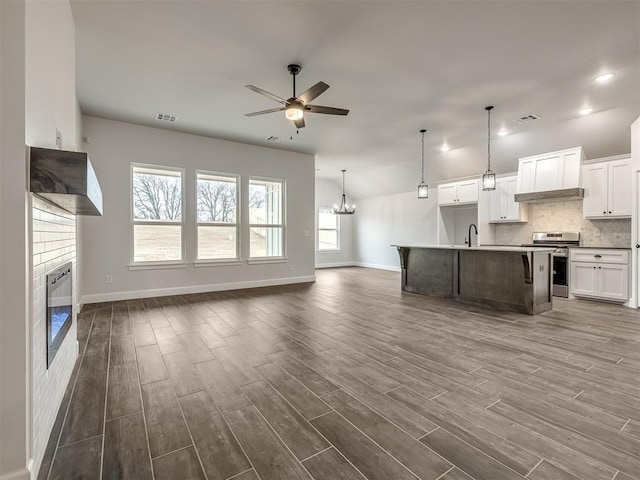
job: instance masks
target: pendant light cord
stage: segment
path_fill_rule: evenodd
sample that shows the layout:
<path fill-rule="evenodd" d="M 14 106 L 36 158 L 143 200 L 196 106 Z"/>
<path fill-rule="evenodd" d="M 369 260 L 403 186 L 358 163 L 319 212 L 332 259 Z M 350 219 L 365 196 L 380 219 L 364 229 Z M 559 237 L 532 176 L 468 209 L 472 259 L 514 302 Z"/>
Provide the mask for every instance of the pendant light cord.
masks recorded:
<path fill-rule="evenodd" d="M 424 183 L 424 142 L 425 130 L 421 131 L 422 135 L 422 179 L 422 183 Z"/>
<path fill-rule="evenodd" d="M 488 149 L 488 171 L 491 171 L 490 161 L 491 161 L 490 139 L 491 133 L 491 109 L 494 107 L 487 107 L 488 115 L 488 141 L 487 145 Z"/>

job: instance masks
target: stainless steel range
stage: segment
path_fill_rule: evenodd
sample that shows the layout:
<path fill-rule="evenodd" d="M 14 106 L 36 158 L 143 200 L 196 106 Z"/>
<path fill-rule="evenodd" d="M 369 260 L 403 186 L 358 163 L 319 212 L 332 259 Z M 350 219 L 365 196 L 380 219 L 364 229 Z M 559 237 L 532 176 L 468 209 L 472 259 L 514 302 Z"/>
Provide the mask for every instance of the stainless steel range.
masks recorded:
<path fill-rule="evenodd" d="M 578 246 L 580 241 L 580 232 L 535 232 L 533 236 L 531 244 L 524 244 L 521 246 L 532 247 L 538 247 L 555 248 L 553 255 L 553 295 L 567 298 L 569 295 L 569 269 L 568 265 L 569 259 L 569 246 Z"/>

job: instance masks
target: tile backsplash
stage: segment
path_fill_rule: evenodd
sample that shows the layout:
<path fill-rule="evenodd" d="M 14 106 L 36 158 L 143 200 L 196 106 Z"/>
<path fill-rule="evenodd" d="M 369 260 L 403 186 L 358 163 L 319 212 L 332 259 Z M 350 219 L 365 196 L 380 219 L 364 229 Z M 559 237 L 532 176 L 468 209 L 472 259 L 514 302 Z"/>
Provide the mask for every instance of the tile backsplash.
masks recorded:
<path fill-rule="evenodd" d="M 531 242 L 533 232 L 566 231 L 579 231 L 581 235 L 580 246 L 593 247 L 620 247 L 631 248 L 631 219 L 588 220 L 583 218 L 583 204 L 582 200 L 534 203 L 529 204 L 529 223 L 496 224 L 495 231 L 495 243 L 503 245 L 518 245 Z M 600 236 L 595 235 L 599 229 Z"/>

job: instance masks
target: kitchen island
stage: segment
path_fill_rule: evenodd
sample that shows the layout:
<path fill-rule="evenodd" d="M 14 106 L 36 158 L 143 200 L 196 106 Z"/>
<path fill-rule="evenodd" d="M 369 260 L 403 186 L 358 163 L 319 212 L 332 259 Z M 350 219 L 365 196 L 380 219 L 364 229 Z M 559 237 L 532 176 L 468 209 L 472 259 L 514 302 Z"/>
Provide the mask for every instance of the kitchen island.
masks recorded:
<path fill-rule="evenodd" d="M 402 290 L 407 292 L 451 298 L 457 301 L 504 310 L 520 312 L 533 315 L 552 309 L 552 260 L 553 248 L 497 246 L 481 246 L 477 247 L 457 246 L 420 246 L 394 245 L 397 249 L 400 257 Z"/>

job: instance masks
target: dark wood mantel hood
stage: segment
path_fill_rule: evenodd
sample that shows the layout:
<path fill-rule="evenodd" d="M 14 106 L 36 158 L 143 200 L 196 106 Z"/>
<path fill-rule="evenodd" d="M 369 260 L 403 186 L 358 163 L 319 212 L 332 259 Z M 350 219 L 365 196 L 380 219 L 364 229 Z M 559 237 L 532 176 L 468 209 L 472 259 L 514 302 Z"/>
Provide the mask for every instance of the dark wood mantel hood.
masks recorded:
<path fill-rule="evenodd" d="M 30 191 L 35 194 L 51 202 L 72 214 L 100 216 L 103 214 L 103 199 L 101 189 L 87 153 L 30 147 Z"/>

